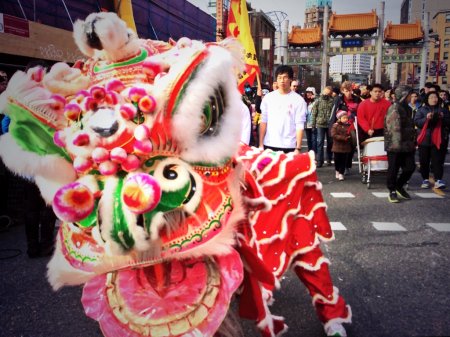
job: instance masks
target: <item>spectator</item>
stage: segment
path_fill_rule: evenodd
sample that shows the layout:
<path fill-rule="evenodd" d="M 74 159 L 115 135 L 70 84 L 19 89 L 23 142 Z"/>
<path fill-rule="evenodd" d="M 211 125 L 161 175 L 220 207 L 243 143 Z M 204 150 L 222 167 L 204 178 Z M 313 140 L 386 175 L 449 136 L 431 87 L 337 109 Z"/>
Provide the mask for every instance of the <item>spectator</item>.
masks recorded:
<path fill-rule="evenodd" d="M 329 129 L 329 122 L 331 115 L 334 102 L 332 95 L 333 92 L 331 87 L 328 86 L 323 89 L 322 94 L 314 105 L 312 109 L 312 124 L 313 128 L 317 128 L 317 167 L 319 168 L 323 166 L 324 162 L 324 142 L 326 136 L 327 144 L 327 165 L 330 166 L 332 159 L 332 139 L 328 131 Z"/>
<path fill-rule="evenodd" d="M 298 94 L 300 94 L 299 89 L 299 84 L 297 80 L 293 80 L 291 83 L 291 90 L 297 93 Z"/>
<path fill-rule="evenodd" d="M 293 76 L 293 71 L 291 67 L 286 65 L 278 66 L 275 74 L 277 81 L 276 81 L 278 89 L 267 94 L 263 99 L 261 105 L 261 117 L 259 141 L 259 147 L 271 149 L 275 151 L 292 152 L 300 153 L 304 126 L 306 119 L 306 103 L 302 97 L 290 89 Z"/>
<path fill-rule="evenodd" d="M 361 85 L 359 88 L 361 92 L 360 96 L 361 100 L 364 100 L 370 98 L 370 94 L 371 86 L 365 85 Z"/>
<path fill-rule="evenodd" d="M 354 132 L 354 128 L 353 124 L 356 116 L 358 106 L 361 102 L 361 100 L 358 96 L 353 93 L 352 84 L 349 80 L 342 83 L 340 88 L 341 92 L 335 101 L 330 119 L 329 128 L 336 122 L 336 112 L 342 110 L 347 111 L 348 115 L 348 122 L 350 125 L 350 132 L 353 133 Z M 349 152 L 347 156 L 345 171 L 345 175 L 349 173 L 352 166 L 352 162 L 354 154 L 356 148 L 352 146 L 352 151 Z"/>
<path fill-rule="evenodd" d="M 348 111 L 341 110 L 336 113 L 337 122 L 332 125 L 331 132 L 331 136 L 333 139 L 333 143 L 332 150 L 334 154 L 334 158 L 336 174 L 336 178 L 340 181 L 344 181 L 344 173 L 346 166 L 347 156 L 352 150 L 351 138 L 348 120 Z"/>
<path fill-rule="evenodd" d="M 305 92 L 306 97 L 305 99 L 307 106 L 307 113 L 305 127 L 308 151 L 314 151 L 314 153 L 317 153 L 317 129 L 313 128 L 312 119 L 312 109 L 316 101 L 316 92 L 314 87 L 308 87 Z"/>
<path fill-rule="evenodd" d="M 387 187 L 389 191 L 388 200 L 392 203 L 399 203 L 399 198 L 407 200 L 411 199 L 410 195 L 405 191 L 404 186 L 409 180 L 415 169 L 415 134 L 414 123 L 412 117 L 412 110 L 408 103 L 409 97 L 412 93 L 412 88 L 408 86 L 402 85 L 395 89 L 395 96 L 397 100 L 388 108 L 384 122 L 384 144 L 388 159 L 387 182 Z M 398 173 L 401 168 L 400 176 Z"/>
<path fill-rule="evenodd" d="M 371 89 L 370 94 L 370 99 L 363 100 L 359 105 L 357 111 L 358 124 L 360 133 L 359 141 L 362 142 L 368 138 L 372 137 L 383 136 L 384 132 L 384 120 L 387 110 L 391 104 L 387 99 L 383 99 L 383 87 L 379 84 L 374 84 Z"/>
<path fill-rule="evenodd" d="M 416 92 L 412 92 L 409 96 L 409 104 L 408 104 L 411 109 L 412 116 L 413 120 L 416 113 L 420 106 L 419 97 L 417 93 Z"/>
<path fill-rule="evenodd" d="M 443 189 L 447 186 L 443 180 L 443 170 L 449 136 L 448 131 L 450 127 L 450 112 L 446 109 L 442 108 L 440 99 L 437 92 L 431 90 L 425 97 L 424 105 L 418 111 L 415 116 L 414 121 L 418 129 L 418 135 L 417 140 L 419 152 L 420 171 L 423 181 L 420 187 L 425 189 L 430 187 L 429 175 L 430 171 L 430 164 L 431 164 L 435 182 L 434 188 L 439 189 Z"/>
<path fill-rule="evenodd" d="M 440 90 L 439 93 L 439 97 L 441 98 L 442 104 L 443 107 L 449 110 L 450 108 L 450 95 L 448 91 L 446 90 Z"/>

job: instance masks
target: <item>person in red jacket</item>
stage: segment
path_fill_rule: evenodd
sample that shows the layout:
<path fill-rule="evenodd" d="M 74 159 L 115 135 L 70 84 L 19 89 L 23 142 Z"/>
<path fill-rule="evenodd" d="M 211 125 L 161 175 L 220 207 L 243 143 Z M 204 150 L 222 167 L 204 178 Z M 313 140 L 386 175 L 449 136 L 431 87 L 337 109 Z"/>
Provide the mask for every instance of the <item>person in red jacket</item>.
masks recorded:
<path fill-rule="evenodd" d="M 379 84 L 373 84 L 370 93 L 370 98 L 365 100 L 359 104 L 357 111 L 358 126 L 360 131 L 359 136 L 360 143 L 361 142 L 368 138 L 372 137 L 383 136 L 384 132 L 384 119 L 388 109 L 391 104 L 388 100 L 384 99 L 384 88 Z"/>

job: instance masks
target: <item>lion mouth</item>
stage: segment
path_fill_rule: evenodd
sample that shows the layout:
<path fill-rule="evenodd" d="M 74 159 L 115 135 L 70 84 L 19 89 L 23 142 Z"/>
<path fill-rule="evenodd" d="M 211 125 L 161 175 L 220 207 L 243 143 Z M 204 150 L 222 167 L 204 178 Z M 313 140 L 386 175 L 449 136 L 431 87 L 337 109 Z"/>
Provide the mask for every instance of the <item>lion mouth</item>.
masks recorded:
<path fill-rule="evenodd" d="M 233 250 L 229 255 L 218 257 L 202 257 L 194 259 L 176 260 L 148 267 L 114 272 L 95 277 L 84 286 L 82 301 L 88 316 L 99 321 L 105 335 L 123 335 L 127 328 L 143 336 L 175 336 L 184 335 L 195 330 L 206 336 L 213 335 L 220 325 L 226 314 L 231 300 L 231 296 L 240 284 L 243 276 L 243 267 L 238 253 Z"/>

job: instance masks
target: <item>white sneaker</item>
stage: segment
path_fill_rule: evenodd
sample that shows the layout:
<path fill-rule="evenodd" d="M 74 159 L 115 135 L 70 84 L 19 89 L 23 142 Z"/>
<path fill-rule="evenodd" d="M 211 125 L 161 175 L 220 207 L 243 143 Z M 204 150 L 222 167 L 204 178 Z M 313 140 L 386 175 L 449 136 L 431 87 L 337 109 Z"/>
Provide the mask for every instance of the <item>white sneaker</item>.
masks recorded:
<path fill-rule="evenodd" d="M 340 174 L 338 176 L 338 180 L 341 181 L 345 180 L 344 179 L 344 175 Z"/>
<path fill-rule="evenodd" d="M 446 185 L 444 181 L 442 180 L 437 180 L 434 185 L 434 188 L 437 189 L 445 189 L 446 187 Z"/>
<path fill-rule="evenodd" d="M 325 326 L 325 332 L 327 336 L 345 337 L 347 336 L 346 331 L 342 324 L 337 322 L 334 322 L 330 324 Z"/>
<path fill-rule="evenodd" d="M 339 171 L 336 171 L 336 172 L 335 176 L 337 180 L 339 177 Z"/>

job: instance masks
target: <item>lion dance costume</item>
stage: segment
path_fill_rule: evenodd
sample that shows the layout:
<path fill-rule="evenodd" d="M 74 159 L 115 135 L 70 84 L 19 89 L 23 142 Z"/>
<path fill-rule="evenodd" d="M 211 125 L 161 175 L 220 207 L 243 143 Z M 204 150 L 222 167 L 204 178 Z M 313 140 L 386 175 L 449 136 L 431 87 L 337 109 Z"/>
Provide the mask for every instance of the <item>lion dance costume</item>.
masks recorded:
<path fill-rule="evenodd" d="M 236 88 L 235 74 L 240 65 L 240 49 L 234 41 L 206 44 L 185 38 L 167 43 L 137 39 L 114 14 L 101 12 L 75 24 L 75 37 L 80 50 L 90 58 L 71 67 L 62 63 L 55 64 L 48 73 L 39 67 L 15 74 L 0 99 L 0 106 L 11 119 L 10 132 L 0 138 L 0 154 L 8 167 L 16 173 L 33 177 L 43 197 L 63 222 L 57 235 L 56 251 L 48 266 L 48 279 L 55 290 L 63 286 L 84 284 L 82 301 L 86 314 L 99 322 L 105 336 L 214 336 L 227 314 L 232 296 L 240 287 L 240 316 L 256 320 L 263 336 L 280 335 L 286 328 L 282 318 L 271 314 L 267 308 L 279 279 L 291 265 L 308 287 L 322 322 L 350 322 L 351 313 L 329 278 L 327 263 L 319 248 L 319 241 L 333 238 L 326 213 L 312 155 L 287 155 L 240 145 L 239 93 Z"/>

